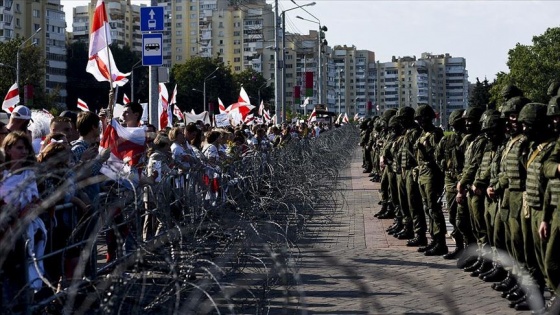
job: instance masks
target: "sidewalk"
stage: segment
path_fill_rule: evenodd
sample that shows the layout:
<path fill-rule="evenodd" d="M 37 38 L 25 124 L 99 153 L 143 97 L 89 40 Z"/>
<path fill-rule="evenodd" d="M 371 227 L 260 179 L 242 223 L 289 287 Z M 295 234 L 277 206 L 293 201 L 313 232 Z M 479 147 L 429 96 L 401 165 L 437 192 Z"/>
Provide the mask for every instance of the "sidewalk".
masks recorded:
<path fill-rule="evenodd" d="M 518 312 L 508 307 L 507 300 L 501 298 L 498 293 L 490 288 L 490 283 L 486 283 L 456 268 L 455 261 L 448 261 L 438 257 L 425 257 L 413 248 L 406 247 L 405 242 L 386 235 L 385 230 L 393 220 L 378 220 L 372 216 L 379 210 L 379 183 L 372 183 L 362 171 L 361 151 L 359 147 L 354 153 L 351 165 L 341 173 L 340 193 L 342 198 L 335 210 L 331 209 L 328 216 L 313 223 L 312 230 L 317 230 L 300 246 L 301 256 L 298 285 L 293 287 L 287 297 L 271 301 L 272 313 L 295 314 L 313 314 L 529 314 L 529 312 Z"/>

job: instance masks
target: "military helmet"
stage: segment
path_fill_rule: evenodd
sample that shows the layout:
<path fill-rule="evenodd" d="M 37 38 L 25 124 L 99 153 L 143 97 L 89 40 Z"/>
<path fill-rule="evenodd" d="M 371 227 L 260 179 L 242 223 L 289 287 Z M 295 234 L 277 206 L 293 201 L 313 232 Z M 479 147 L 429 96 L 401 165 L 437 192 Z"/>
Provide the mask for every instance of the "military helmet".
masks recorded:
<path fill-rule="evenodd" d="M 472 120 L 477 122 L 479 121 L 481 116 L 482 116 L 483 110 L 481 107 L 473 107 L 471 106 L 464 111 L 462 118 Z"/>
<path fill-rule="evenodd" d="M 432 107 L 428 105 L 421 105 L 416 108 L 414 117 L 415 119 L 419 118 L 423 118 L 434 119 L 436 116 L 434 111 Z"/>
<path fill-rule="evenodd" d="M 491 129 L 494 129 L 500 126 L 500 125 L 504 120 L 505 119 L 501 118 L 500 112 L 494 109 L 489 109 L 485 111 L 484 111 L 480 119 L 481 126 L 481 130 L 483 131 Z"/>
<path fill-rule="evenodd" d="M 411 122 L 414 118 L 414 116 L 415 112 L 413 108 L 408 106 L 403 107 L 399 108 L 396 115 L 405 119 L 411 120 Z"/>
<path fill-rule="evenodd" d="M 538 122 L 544 122 L 546 118 L 547 114 L 547 107 L 545 104 L 537 103 L 528 103 L 523 107 L 519 113 L 518 117 L 518 121 L 525 124 L 534 125 Z"/>
<path fill-rule="evenodd" d="M 523 107 L 527 104 L 531 102 L 529 99 L 522 96 L 517 96 L 510 99 L 502 106 L 501 111 L 503 117 L 505 117 L 509 114 L 514 113 L 519 113 Z"/>
<path fill-rule="evenodd" d="M 501 92 L 502 96 L 506 101 L 514 97 L 523 96 L 523 93 L 519 88 L 512 84 L 508 84 L 503 88 Z"/>
<path fill-rule="evenodd" d="M 397 110 L 395 109 L 386 109 L 382 115 L 382 119 L 386 121 L 387 123 L 390 119 L 390 118 L 397 114 Z"/>
<path fill-rule="evenodd" d="M 453 126 L 454 125 L 458 123 L 462 118 L 464 111 L 463 109 L 457 109 L 453 111 L 452 111 L 449 117 L 449 125 Z"/>
<path fill-rule="evenodd" d="M 390 128 L 394 128 L 400 125 L 401 123 L 401 118 L 396 115 L 389 119 L 388 126 Z"/>
<path fill-rule="evenodd" d="M 555 96 L 553 97 L 552 97 L 548 104 L 547 109 L 547 116 L 560 116 L 560 96 Z"/>
<path fill-rule="evenodd" d="M 560 87 L 560 81 L 556 80 L 555 80 L 553 81 L 552 81 L 548 88 L 547 93 L 547 95 L 552 97 L 558 95 L 558 91 Z"/>

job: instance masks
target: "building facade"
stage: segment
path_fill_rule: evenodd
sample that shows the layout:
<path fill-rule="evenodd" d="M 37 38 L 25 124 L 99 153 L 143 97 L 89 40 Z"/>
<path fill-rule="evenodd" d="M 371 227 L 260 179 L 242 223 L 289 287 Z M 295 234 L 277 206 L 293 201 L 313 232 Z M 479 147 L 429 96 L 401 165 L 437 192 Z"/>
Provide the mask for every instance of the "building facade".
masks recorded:
<path fill-rule="evenodd" d="M 8 41 L 16 38 L 31 39 L 24 45 L 36 45 L 44 54 L 46 65 L 46 76 L 41 88 L 48 93 L 57 93 L 59 97 L 56 101 L 60 105 L 65 104 L 66 94 L 66 44 L 65 40 L 66 28 L 65 15 L 60 0 L 29 1 L 31 0 L 4 0 L 0 2 L 0 41 Z"/>

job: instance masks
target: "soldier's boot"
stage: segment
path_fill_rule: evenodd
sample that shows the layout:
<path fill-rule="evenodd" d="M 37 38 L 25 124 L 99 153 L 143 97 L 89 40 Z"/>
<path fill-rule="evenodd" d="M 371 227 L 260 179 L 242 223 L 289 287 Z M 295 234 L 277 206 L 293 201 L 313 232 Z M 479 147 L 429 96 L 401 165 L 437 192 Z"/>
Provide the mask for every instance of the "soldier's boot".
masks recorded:
<path fill-rule="evenodd" d="M 500 263 L 494 263 L 494 267 L 491 271 L 479 276 L 483 281 L 488 282 L 499 282 L 505 279 L 505 278 L 508 274 L 507 272 Z"/>
<path fill-rule="evenodd" d="M 425 252 L 430 249 L 434 247 L 437 243 L 438 242 L 434 239 L 432 239 L 428 245 L 419 247 L 417 250 L 417 251 L 421 253 Z"/>
<path fill-rule="evenodd" d="M 447 260 L 456 259 L 462 254 L 464 248 L 464 244 L 462 238 L 463 237 L 457 237 L 457 236 L 453 239 L 455 239 L 455 242 L 456 246 L 454 250 L 444 255 L 443 254 L 443 258 Z"/>
<path fill-rule="evenodd" d="M 484 259 L 480 256 L 479 256 L 476 261 L 472 264 L 468 265 L 463 268 L 463 271 L 468 272 L 472 272 L 476 270 L 481 266 L 484 261 Z"/>
<path fill-rule="evenodd" d="M 521 299 L 526 296 L 526 294 L 523 287 L 521 286 L 518 287 L 518 288 L 510 293 L 507 294 L 505 298 L 510 301 L 516 301 L 520 302 L 522 301 Z"/>
<path fill-rule="evenodd" d="M 478 259 L 478 254 L 476 250 L 474 249 L 478 247 L 476 243 L 470 243 L 466 242 L 466 245 L 462 253 L 459 257 L 457 261 L 457 266 L 459 269 L 463 269 L 468 266 L 470 266 L 475 263 Z"/>
<path fill-rule="evenodd" d="M 375 173 L 374 172 L 370 172 L 368 175 L 368 177 L 374 177 L 375 175 Z"/>
<path fill-rule="evenodd" d="M 426 246 L 428 242 L 424 232 L 420 234 L 416 234 L 414 238 L 410 239 L 405 246 L 412 247 Z"/>
<path fill-rule="evenodd" d="M 395 236 L 397 239 L 402 240 L 408 240 L 414 238 L 414 233 L 412 229 L 408 227 L 404 227 L 402 231 Z"/>
<path fill-rule="evenodd" d="M 388 232 L 394 229 L 399 225 L 400 221 L 398 218 L 395 218 L 392 225 L 385 230 L 387 232 Z"/>
<path fill-rule="evenodd" d="M 404 227 L 403 223 L 400 220 L 396 219 L 395 218 L 395 223 L 388 229 L 387 230 L 388 235 L 393 235 L 399 231 Z"/>
<path fill-rule="evenodd" d="M 525 298 L 519 301 L 514 301 L 510 303 L 510 308 L 512 303 L 513 305 L 512 307 L 519 311 L 524 310 L 529 310 L 534 307 L 536 310 L 540 310 L 545 307 L 543 291 L 544 286 L 532 286 L 529 288 L 527 288 Z"/>
<path fill-rule="evenodd" d="M 489 271 L 493 268 L 493 266 L 492 262 L 486 259 L 483 259 L 483 263 L 475 270 L 471 272 L 470 276 L 473 277 L 478 277 L 480 274 L 485 273 Z"/>
<path fill-rule="evenodd" d="M 448 253 L 448 248 L 445 241 L 445 237 L 442 236 L 437 238 L 436 243 L 433 247 L 425 251 L 424 254 L 426 256 L 440 256 Z"/>
<path fill-rule="evenodd" d="M 396 216 L 395 212 L 395 208 L 392 202 L 387 202 L 387 209 L 386 213 L 383 214 L 378 216 L 378 219 L 394 219 Z"/>
<path fill-rule="evenodd" d="M 492 290 L 493 289 L 500 292 L 504 292 L 510 290 L 517 282 L 516 278 L 515 277 L 511 272 L 507 272 L 507 277 L 506 275 L 505 279 L 498 283 L 494 283 L 492 286 Z"/>
<path fill-rule="evenodd" d="M 385 214 L 388 210 L 388 203 L 386 201 L 382 201 L 382 206 L 380 211 L 375 214 L 374 213 L 374 217 L 378 218 L 381 215 Z"/>
<path fill-rule="evenodd" d="M 507 298 L 507 296 L 511 294 L 520 290 L 521 286 L 522 285 L 518 282 L 512 286 L 509 290 L 505 291 L 502 292 L 501 295 L 502 298 Z"/>

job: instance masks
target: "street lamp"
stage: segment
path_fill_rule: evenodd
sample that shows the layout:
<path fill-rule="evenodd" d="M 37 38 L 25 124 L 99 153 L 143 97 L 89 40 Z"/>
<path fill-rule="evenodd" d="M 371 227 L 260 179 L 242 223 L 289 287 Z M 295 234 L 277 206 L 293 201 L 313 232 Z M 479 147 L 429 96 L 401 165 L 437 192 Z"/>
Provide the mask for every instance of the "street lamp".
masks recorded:
<path fill-rule="evenodd" d="M 339 86 L 338 103 L 338 113 L 342 112 L 341 111 L 341 105 L 342 87 L 342 77 L 343 69 L 340 69 L 339 72 Z"/>
<path fill-rule="evenodd" d="M 141 60 L 137 61 L 132 67 L 131 71 L 131 102 L 134 102 L 135 98 L 134 85 L 134 70 L 138 68 L 144 66 L 142 65 L 137 66 L 143 61 Z"/>
<path fill-rule="evenodd" d="M 281 64 L 282 74 L 281 80 L 282 90 L 281 103 L 282 101 L 282 118 L 285 119 L 286 115 L 286 109 L 285 105 L 286 101 L 286 67 L 285 63 L 286 45 L 286 36 L 285 32 L 286 24 L 286 20 L 285 13 L 293 10 L 303 8 L 309 6 L 314 6 L 317 2 L 306 3 L 308 4 L 299 5 L 292 1 L 296 6 L 292 8 L 285 10 L 281 12 L 282 24 L 282 60 Z"/>
<path fill-rule="evenodd" d="M 20 78 L 20 51 L 23 46 L 36 35 L 42 30 L 42 28 L 38 28 L 33 34 L 19 45 L 16 52 L 16 83 L 18 87 L 18 91 L 19 93 L 20 84 L 19 86 Z"/>
<path fill-rule="evenodd" d="M 318 52 L 317 65 L 318 71 L 317 69 L 318 91 L 318 103 L 321 104 L 323 103 L 322 94 L 323 94 L 322 87 L 322 79 L 323 81 L 322 74 L 323 70 L 322 59 L 322 43 L 321 36 L 322 32 L 327 31 L 327 29 L 325 26 L 321 26 L 320 20 L 304 9 L 310 15 L 318 21 L 306 19 L 300 16 L 296 16 L 296 18 L 313 23 L 317 24 L 319 25 L 318 40 Z"/>
<path fill-rule="evenodd" d="M 207 111 L 206 96 L 206 82 L 215 78 L 217 77 L 215 76 L 213 76 L 215 72 L 219 70 L 219 67 L 216 67 L 216 69 L 206 77 L 205 78 L 203 84 L 203 100 L 204 102 L 203 107 L 204 111 Z"/>

